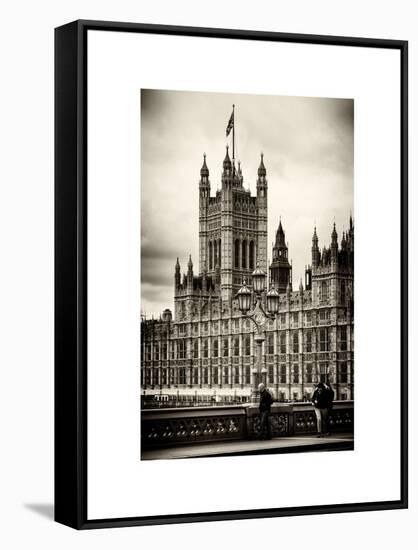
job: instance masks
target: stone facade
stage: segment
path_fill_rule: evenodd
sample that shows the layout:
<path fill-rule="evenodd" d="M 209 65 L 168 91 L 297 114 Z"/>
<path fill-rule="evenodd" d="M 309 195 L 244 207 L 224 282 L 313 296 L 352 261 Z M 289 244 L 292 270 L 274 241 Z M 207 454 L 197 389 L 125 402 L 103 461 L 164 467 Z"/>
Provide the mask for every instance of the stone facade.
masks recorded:
<path fill-rule="evenodd" d="M 244 188 L 240 165 L 236 168 L 231 161 L 227 150 L 223 164 L 222 187 L 211 198 L 208 166 L 204 157 L 199 186 L 199 274 L 195 276 L 191 256 L 184 276 L 177 258 L 174 277 L 174 316 L 167 308 L 158 320 L 143 318 L 141 322 L 141 390 L 144 401 L 159 400 L 184 403 L 245 402 L 250 399 L 255 361 L 254 324 L 242 316 L 235 296 L 245 278 L 251 284 L 251 274 L 257 263 L 267 274 L 267 207 L 268 187 L 263 155 L 258 170 L 256 197 Z M 297 291 L 292 290 L 292 271 L 283 227 L 280 220 L 269 268 L 270 282 L 280 293 L 279 313 L 268 324 L 263 345 L 263 369 L 266 383 L 279 401 L 308 401 L 316 382 L 328 380 L 333 385 L 337 399 L 354 399 L 354 327 L 353 318 L 354 226 L 350 216 L 348 232 L 344 232 L 339 244 L 335 224 L 332 230 L 330 247 L 319 250 L 316 227 L 313 234 L 311 264 L 305 269 L 305 285 L 301 281 Z M 265 292 L 261 298 L 265 305 Z"/>

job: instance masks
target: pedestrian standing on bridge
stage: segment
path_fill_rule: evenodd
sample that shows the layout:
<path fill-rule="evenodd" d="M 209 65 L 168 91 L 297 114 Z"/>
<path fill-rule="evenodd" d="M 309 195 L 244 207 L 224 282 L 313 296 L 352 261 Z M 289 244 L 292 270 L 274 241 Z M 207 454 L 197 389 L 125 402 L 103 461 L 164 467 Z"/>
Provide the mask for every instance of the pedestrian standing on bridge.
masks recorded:
<path fill-rule="evenodd" d="M 333 405 L 335 394 L 329 381 L 325 385 L 325 389 L 327 397 L 327 410 L 326 431 L 326 435 L 331 435 L 331 417 L 333 406 Z"/>
<path fill-rule="evenodd" d="M 327 429 L 328 407 L 328 394 L 326 390 L 325 385 L 320 381 L 317 385 L 312 397 L 312 404 L 314 407 L 315 412 L 317 421 L 317 437 L 321 437 L 325 434 Z"/>
<path fill-rule="evenodd" d="M 271 394 L 264 384 L 262 382 L 257 386 L 260 393 L 259 411 L 260 413 L 260 439 L 272 439 L 271 430 L 270 416 L 271 410 L 271 406 L 273 402 L 273 398 Z"/>

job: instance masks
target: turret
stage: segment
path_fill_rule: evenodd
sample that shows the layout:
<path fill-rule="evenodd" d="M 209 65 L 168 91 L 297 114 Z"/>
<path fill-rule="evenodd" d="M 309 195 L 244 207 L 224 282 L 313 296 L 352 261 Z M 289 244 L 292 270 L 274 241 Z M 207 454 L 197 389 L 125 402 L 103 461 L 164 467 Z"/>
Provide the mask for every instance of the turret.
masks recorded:
<path fill-rule="evenodd" d="M 259 166 L 258 171 L 258 175 L 259 179 L 265 178 L 266 176 L 266 170 L 263 159 L 264 159 L 264 153 L 261 153 L 260 165 Z"/>
<path fill-rule="evenodd" d="M 201 179 L 201 183 L 208 183 L 209 175 L 209 170 L 206 163 L 206 153 L 204 153 L 204 159 L 202 167 L 200 171 Z"/>
<path fill-rule="evenodd" d="M 209 170 L 206 161 L 206 153 L 204 153 L 202 166 L 200 170 L 199 191 L 199 269 L 201 270 L 203 265 L 209 261 L 208 254 L 208 212 L 210 200 L 210 189 Z"/>
<path fill-rule="evenodd" d="M 312 268 L 315 268 L 319 266 L 320 259 L 320 255 L 318 243 L 318 238 L 316 230 L 316 226 L 315 225 L 312 241 Z"/>
<path fill-rule="evenodd" d="M 276 237 L 275 244 L 273 248 L 273 260 L 276 260 L 280 258 L 284 258 L 287 259 L 288 253 L 288 248 L 285 241 L 285 234 L 282 225 L 281 220 L 280 220 L 278 228 L 276 232 Z"/>
<path fill-rule="evenodd" d="M 338 236 L 336 230 L 335 221 L 333 225 L 333 230 L 331 236 L 331 244 L 330 248 L 331 252 L 331 260 L 333 267 L 334 265 L 335 267 L 338 262 Z"/>
<path fill-rule="evenodd" d="M 188 263 L 187 280 L 187 286 L 189 291 L 192 290 L 193 290 L 193 265 L 191 257 L 191 255 L 190 254 Z"/>
<path fill-rule="evenodd" d="M 352 252 L 354 251 L 354 228 L 352 216 L 350 215 L 349 225 L 349 229 L 347 237 L 347 245 L 348 249 Z"/>
<path fill-rule="evenodd" d="M 172 321 L 172 313 L 170 309 L 166 309 L 163 311 L 162 318 L 163 321 L 168 323 Z"/>
<path fill-rule="evenodd" d="M 210 195 L 210 190 L 209 171 L 208 167 L 206 163 L 206 155 L 204 152 L 203 158 L 204 156 L 203 164 L 200 171 L 200 178 L 199 183 L 200 197 L 203 198 L 208 199 Z"/>
<path fill-rule="evenodd" d="M 232 164 L 231 160 L 229 156 L 229 148 L 227 144 L 226 149 L 226 154 L 223 162 L 222 183 L 222 184 L 231 182 L 232 180 Z"/>
<path fill-rule="evenodd" d="M 262 152 L 261 155 L 260 164 L 258 168 L 257 189 L 257 196 L 260 197 L 266 197 L 267 190 L 267 186 L 266 169 L 264 163 L 264 155 Z"/>
<path fill-rule="evenodd" d="M 257 258 L 263 271 L 268 271 L 267 256 L 267 222 L 268 218 L 267 191 L 267 186 L 266 169 L 264 163 L 264 156 L 262 152 L 261 154 L 260 164 L 258 169 L 257 186 L 257 198 L 256 202 L 257 206 L 258 228 L 259 232 L 257 246 Z"/>
<path fill-rule="evenodd" d="M 177 259 L 175 266 L 175 273 L 174 277 L 175 285 L 175 293 L 179 292 L 181 281 L 180 266 L 178 256 Z"/>
<path fill-rule="evenodd" d="M 270 279 L 271 283 L 278 291 L 280 294 L 286 292 L 287 284 L 291 277 L 291 266 L 288 260 L 288 247 L 285 240 L 285 234 L 280 220 L 278 228 L 276 232 L 276 239 L 272 251 L 272 262 L 270 265 Z"/>
<path fill-rule="evenodd" d="M 238 167 L 235 176 L 235 187 L 240 188 L 242 188 L 243 184 L 243 176 L 242 172 L 241 165 L 240 161 L 238 161 Z"/>

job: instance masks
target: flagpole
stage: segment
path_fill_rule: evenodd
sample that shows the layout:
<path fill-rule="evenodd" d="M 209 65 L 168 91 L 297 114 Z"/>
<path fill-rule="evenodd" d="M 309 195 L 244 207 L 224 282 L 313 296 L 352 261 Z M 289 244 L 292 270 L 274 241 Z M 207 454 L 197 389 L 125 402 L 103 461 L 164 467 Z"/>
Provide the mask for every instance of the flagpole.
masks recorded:
<path fill-rule="evenodd" d="M 234 172 L 235 170 L 235 114 L 234 112 L 235 106 L 233 103 L 233 121 L 232 134 L 233 132 L 232 141 L 233 149 L 232 154 L 233 164 Z"/>

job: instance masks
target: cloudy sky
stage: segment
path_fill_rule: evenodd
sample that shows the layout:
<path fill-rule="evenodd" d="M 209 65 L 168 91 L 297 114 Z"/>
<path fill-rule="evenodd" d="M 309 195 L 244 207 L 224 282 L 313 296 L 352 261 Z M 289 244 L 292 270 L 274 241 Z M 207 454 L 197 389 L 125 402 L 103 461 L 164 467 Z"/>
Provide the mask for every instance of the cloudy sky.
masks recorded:
<path fill-rule="evenodd" d="M 207 155 L 212 196 L 220 185 L 225 146 L 232 140 L 225 138 L 225 129 L 235 103 L 236 158 L 241 161 L 245 187 L 255 194 L 257 171 L 262 150 L 268 178 L 268 230 L 269 258 L 280 216 L 289 248 L 289 256 L 293 261 L 293 287 L 297 288 L 305 267 L 311 260 L 311 243 L 313 228 L 316 223 L 320 249 L 329 243 L 334 219 L 340 242 L 342 230 L 347 228 L 350 214 L 353 210 L 353 100 L 347 99 L 312 98 L 150 90 L 141 90 L 141 312 L 157 317 L 166 307 L 173 308 L 173 285 L 174 265 L 178 255 L 183 273 L 187 268 L 188 255 L 192 254 L 195 272 L 198 273 L 198 184 L 204 151 Z"/>

